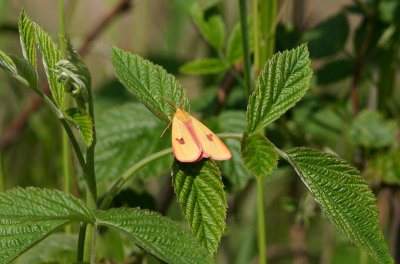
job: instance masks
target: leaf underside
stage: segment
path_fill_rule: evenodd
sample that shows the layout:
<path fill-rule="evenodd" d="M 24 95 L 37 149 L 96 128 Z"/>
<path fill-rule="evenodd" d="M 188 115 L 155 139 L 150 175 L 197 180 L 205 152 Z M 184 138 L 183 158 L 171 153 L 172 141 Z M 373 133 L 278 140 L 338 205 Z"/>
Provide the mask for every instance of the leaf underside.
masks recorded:
<path fill-rule="evenodd" d="M 58 106 L 62 106 L 64 98 L 65 91 L 63 83 L 58 81 L 57 75 L 55 71 L 56 67 L 56 63 L 62 59 L 61 52 L 58 47 L 49 35 L 37 24 L 32 22 L 34 26 L 35 30 L 37 44 L 42 54 L 43 62 L 50 89 L 53 97 L 55 101 Z"/>
<path fill-rule="evenodd" d="M 379 263 L 386 264 L 393 263 L 393 260 L 389 253 L 382 233 L 379 226 L 378 212 L 375 202 L 375 197 L 358 171 L 347 163 L 334 155 L 320 152 L 311 149 L 303 148 L 295 148 L 287 151 L 288 160 L 292 165 L 328 217 L 337 228 L 344 233 L 360 247 L 373 256 Z"/>

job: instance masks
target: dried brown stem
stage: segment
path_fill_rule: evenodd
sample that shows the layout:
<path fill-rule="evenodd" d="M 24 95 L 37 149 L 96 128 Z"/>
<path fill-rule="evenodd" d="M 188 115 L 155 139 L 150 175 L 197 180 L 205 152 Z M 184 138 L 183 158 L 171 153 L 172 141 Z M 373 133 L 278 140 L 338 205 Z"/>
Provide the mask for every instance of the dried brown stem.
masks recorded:
<path fill-rule="evenodd" d="M 0 140 L 0 149 L 5 150 L 12 145 L 17 138 L 21 131 L 25 126 L 31 115 L 37 111 L 41 107 L 43 102 L 40 97 L 35 96 L 31 101 L 27 107 L 21 111 L 5 130 Z M 109 13 L 105 14 L 98 24 L 94 28 L 87 36 L 80 47 L 78 49 L 79 53 L 83 56 L 85 56 L 89 50 L 91 45 L 99 36 L 109 24 L 113 21 L 123 13 L 131 8 L 133 0 L 120 0 L 117 4 Z M 49 94 L 49 88 L 47 84 L 42 91 L 46 94 Z"/>

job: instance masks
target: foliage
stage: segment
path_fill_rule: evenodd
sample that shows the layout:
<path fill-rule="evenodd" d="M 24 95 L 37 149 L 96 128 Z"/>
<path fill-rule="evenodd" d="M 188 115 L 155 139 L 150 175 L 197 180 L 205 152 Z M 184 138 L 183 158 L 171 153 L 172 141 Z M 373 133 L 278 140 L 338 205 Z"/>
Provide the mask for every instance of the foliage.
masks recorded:
<path fill-rule="evenodd" d="M 185 62 L 159 57 L 148 59 L 116 47 L 111 51 L 111 62 L 118 79 L 138 101 L 122 105 L 110 98 L 97 119 L 94 114 L 94 103 L 99 103 L 92 91 L 92 79 L 88 67 L 70 42 L 62 36 L 59 46 L 44 29 L 33 21 L 22 10 L 18 23 L 19 40 L 22 48 L 22 57 L 0 51 L 0 69 L 40 96 L 60 123 L 70 141 L 77 165 L 73 173 L 79 181 L 70 195 L 68 185 L 64 192 L 51 188 L 17 187 L 0 194 L 0 263 L 9 263 L 15 260 L 24 263 L 63 261 L 85 263 L 122 261 L 128 251 L 133 261 L 153 262 L 153 258 L 170 263 L 195 263 L 234 262 L 231 254 L 239 257 L 235 262 L 248 261 L 255 256 L 253 241 L 259 235 L 259 261 L 264 262 L 266 249 L 262 239 L 274 229 L 267 245 L 287 240 L 282 234 L 289 230 L 311 231 L 305 254 L 313 244 L 321 244 L 321 217 L 313 211 L 313 199 L 337 229 L 379 263 L 394 263 L 380 227 L 375 196 L 361 174 L 377 186 L 399 185 L 398 105 L 398 93 L 395 89 L 400 28 L 397 20 L 400 4 L 391 0 L 363 2 L 358 0 L 309 30 L 265 20 L 277 15 L 272 2 L 254 2 L 254 9 L 243 31 L 239 22 L 228 20 L 222 11 L 224 6 L 220 0 L 195 0 L 181 5 L 204 40 L 200 45 L 208 45 L 206 56 Z M 202 77 L 203 85 L 212 87 L 201 94 L 194 112 L 201 112 L 205 123 L 223 139 L 233 154 L 232 160 L 216 162 L 211 159 L 204 159 L 191 163 L 172 162 L 172 150 L 167 136 L 172 116 L 179 107 L 189 112 L 189 97 L 177 77 L 170 73 L 178 69 L 183 73 Z M 243 74 L 243 56 L 254 58 L 254 72 Z M 348 14 L 360 16 L 361 20 L 353 35 Z M 64 148 L 64 172 L 44 175 L 68 174 L 69 154 Z M 265 200 L 269 207 L 268 232 L 264 228 Z M 101 241 L 115 253 L 100 251 L 96 241 Z M 250 83 L 254 90 L 245 98 L 243 83 Z M 310 57 L 318 59 L 315 83 Z M 290 176 L 295 171 L 306 188 L 300 187 Z M 338 153 L 354 165 L 337 156 L 299 145 Z M 46 76 L 49 92 L 41 88 L 42 72 Z M 3 188 L 3 170 L 0 156 L 0 187 Z M 247 38 L 251 54 L 245 54 L 244 45 Z M 348 41 L 353 41 L 354 50 L 348 51 Z M 53 127 L 44 121 L 36 127 Z M 143 208 L 107 208 L 111 206 L 126 206 Z M 59 233 L 62 226 L 72 236 Z M 272 56 L 275 45 L 281 51 Z M 184 227 L 180 221 L 187 221 L 189 231 Z M 64 184 L 69 185 L 72 180 L 65 177 Z M 59 145 L 58 137 L 54 136 L 54 145 Z M 272 182 L 281 179 L 279 188 Z M 173 202 L 175 194 L 180 210 Z M 172 178 L 165 177 L 170 168 Z M 314 254 L 324 255 L 322 248 Z M 174 31 L 167 39 L 175 39 Z M 198 91 L 189 90 L 190 97 Z M 336 240 L 326 248 L 335 247 Z M 133 178 L 134 184 L 124 185 Z M 38 54 L 44 63 L 37 61 Z"/>

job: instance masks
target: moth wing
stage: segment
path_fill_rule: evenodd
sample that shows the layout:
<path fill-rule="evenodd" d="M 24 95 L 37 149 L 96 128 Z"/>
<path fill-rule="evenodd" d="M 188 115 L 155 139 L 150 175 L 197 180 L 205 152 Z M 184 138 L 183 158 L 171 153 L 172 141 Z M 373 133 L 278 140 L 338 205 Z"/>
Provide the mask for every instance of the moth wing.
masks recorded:
<path fill-rule="evenodd" d="M 178 161 L 185 162 L 192 162 L 197 161 L 200 157 L 202 153 L 201 147 L 196 141 L 193 137 L 190 130 L 190 126 L 186 121 L 186 123 L 175 116 L 174 115 L 172 123 L 172 143 L 173 153 L 175 157 Z"/>
<path fill-rule="evenodd" d="M 231 158 L 232 154 L 228 148 L 212 131 L 199 121 L 193 117 L 191 117 L 194 129 L 202 148 L 203 153 L 203 157 L 209 157 L 216 160 L 227 160 Z"/>

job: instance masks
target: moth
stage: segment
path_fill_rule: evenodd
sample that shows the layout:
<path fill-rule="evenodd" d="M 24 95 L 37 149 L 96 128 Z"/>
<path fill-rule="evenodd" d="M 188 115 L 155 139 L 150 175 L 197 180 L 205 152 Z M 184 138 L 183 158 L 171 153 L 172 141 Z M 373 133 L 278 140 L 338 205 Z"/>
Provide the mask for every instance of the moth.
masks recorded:
<path fill-rule="evenodd" d="M 227 160 L 231 158 L 232 154 L 225 144 L 209 129 L 203 124 L 184 110 L 178 108 L 174 114 L 172 120 L 172 143 L 173 153 L 176 159 L 181 162 L 195 162 L 200 160 L 203 158 L 211 158 L 215 160 Z"/>

